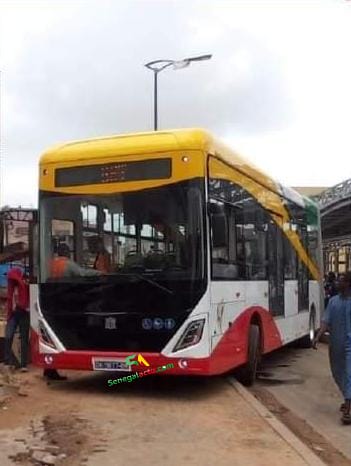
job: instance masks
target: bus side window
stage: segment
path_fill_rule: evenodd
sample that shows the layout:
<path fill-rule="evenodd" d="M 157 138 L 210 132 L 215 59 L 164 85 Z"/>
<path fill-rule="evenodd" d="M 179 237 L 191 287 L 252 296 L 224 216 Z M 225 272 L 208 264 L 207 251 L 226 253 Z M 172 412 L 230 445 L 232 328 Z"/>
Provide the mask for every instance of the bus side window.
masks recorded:
<path fill-rule="evenodd" d="M 320 267 L 319 248 L 319 234 L 317 225 L 308 225 L 307 228 L 308 237 L 307 235 L 308 243 L 308 250 L 310 258 L 312 259 L 317 267 Z"/>
<path fill-rule="evenodd" d="M 236 244 L 235 217 L 235 209 L 232 207 L 218 201 L 210 203 L 211 224 L 212 242 L 211 240 L 212 252 L 212 278 L 216 280 L 234 280 L 239 279 L 239 267 L 236 262 L 237 261 Z"/>
<path fill-rule="evenodd" d="M 296 251 L 285 234 L 283 236 L 284 265 L 284 276 L 285 280 L 297 280 L 297 256 Z M 294 226 L 289 222 L 285 227 L 285 229 L 293 230 Z"/>
<path fill-rule="evenodd" d="M 267 280 L 267 274 L 268 260 L 267 251 L 267 242 L 266 240 L 268 228 L 268 223 L 267 214 L 259 203 L 247 192 L 244 204 L 243 202 L 244 220 L 245 256 L 246 271 L 248 280 Z"/>
<path fill-rule="evenodd" d="M 29 223 L 29 271 L 30 283 L 37 283 L 38 279 L 38 246 L 39 242 L 38 237 L 38 224 L 35 216 L 35 220 Z"/>
<path fill-rule="evenodd" d="M 244 280 L 267 280 L 268 260 L 267 244 L 266 240 L 268 228 L 268 217 L 266 211 L 250 193 L 242 187 L 232 182 L 218 179 L 210 179 L 209 184 L 209 191 L 213 201 L 218 203 L 220 198 L 224 200 L 223 205 L 225 205 L 226 223 L 228 230 L 228 240 L 226 264 L 236 267 L 235 278 L 231 272 L 222 273 L 218 278 Z"/>

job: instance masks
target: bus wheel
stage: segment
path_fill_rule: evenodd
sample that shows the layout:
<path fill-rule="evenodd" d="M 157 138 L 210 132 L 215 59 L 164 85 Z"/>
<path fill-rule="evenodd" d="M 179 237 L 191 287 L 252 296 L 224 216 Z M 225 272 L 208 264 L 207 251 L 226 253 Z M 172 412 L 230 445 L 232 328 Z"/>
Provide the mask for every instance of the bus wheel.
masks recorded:
<path fill-rule="evenodd" d="M 260 361 L 261 357 L 260 331 L 257 325 L 250 325 L 249 333 L 248 350 L 248 361 L 243 367 L 239 369 L 237 375 L 238 379 L 243 385 L 248 386 L 253 385 L 256 379 L 258 365 Z"/>
<path fill-rule="evenodd" d="M 312 310 L 310 314 L 309 325 L 309 333 L 305 336 L 298 340 L 298 347 L 303 348 L 310 348 L 312 347 L 312 343 L 316 335 L 316 319 L 315 312 Z"/>

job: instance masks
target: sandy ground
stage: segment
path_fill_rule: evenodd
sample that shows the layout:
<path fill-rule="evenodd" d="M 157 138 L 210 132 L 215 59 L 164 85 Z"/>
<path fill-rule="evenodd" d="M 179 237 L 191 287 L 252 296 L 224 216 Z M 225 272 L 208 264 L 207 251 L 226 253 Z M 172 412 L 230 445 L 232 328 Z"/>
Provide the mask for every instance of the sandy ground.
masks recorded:
<path fill-rule="evenodd" d="M 20 374 L 16 376 L 21 386 L 22 396 L 15 394 L 2 404 L 0 411 L 0 466 L 42 464 L 98 466 L 117 466 L 132 462 L 144 465 L 227 465 L 292 466 L 305 464 L 304 460 L 256 413 L 224 378 L 196 378 L 152 377 L 108 388 L 106 374 L 86 373 L 68 373 L 69 380 L 48 385 L 43 381 L 39 371 L 33 370 L 28 374 Z"/>
<path fill-rule="evenodd" d="M 316 453 L 328 464 L 338 466 L 351 465 L 351 426 L 341 425 L 339 408 L 342 401 L 341 396 L 330 374 L 327 345 L 320 344 L 318 351 L 297 349 L 288 347 L 273 353 L 265 358 L 261 370 L 261 375 L 257 384 L 251 391 L 261 401 Z"/>

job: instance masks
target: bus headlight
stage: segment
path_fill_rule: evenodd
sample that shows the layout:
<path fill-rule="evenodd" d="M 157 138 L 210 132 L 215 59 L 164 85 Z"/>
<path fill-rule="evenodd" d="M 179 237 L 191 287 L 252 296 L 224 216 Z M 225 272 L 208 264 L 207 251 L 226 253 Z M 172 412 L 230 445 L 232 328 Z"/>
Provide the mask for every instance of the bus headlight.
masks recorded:
<path fill-rule="evenodd" d="M 197 319 L 199 320 L 192 321 L 187 327 L 185 331 L 176 345 L 172 351 L 178 351 L 180 350 L 196 344 L 201 340 L 205 322 L 205 319 Z"/>

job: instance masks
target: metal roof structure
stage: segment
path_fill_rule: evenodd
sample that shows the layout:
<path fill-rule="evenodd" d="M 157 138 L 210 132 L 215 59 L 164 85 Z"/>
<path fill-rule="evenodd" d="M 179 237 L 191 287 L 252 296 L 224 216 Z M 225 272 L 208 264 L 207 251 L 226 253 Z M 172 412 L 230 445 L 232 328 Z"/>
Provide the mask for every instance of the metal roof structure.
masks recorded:
<path fill-rule="evenodd" d="M 351 179 L 348 179 L 343 182 L 336 185 L 324 191 L 318 196 L 314 197 L 320 208 L 323 245 L 324 255 L 325 271 L 333 270 L 335 272 L 343 272 L 351 269 Z"/>
<path fill-rule="evenodd" d="M 347 235 L 351 235 L 351 179 L 347 180 L 332 187 L 326 190 L 320 195 L 315 197 L 319 205 L 321 212 L 322 231 L 324 240 L 329 240 L 344 237 Z"/>

